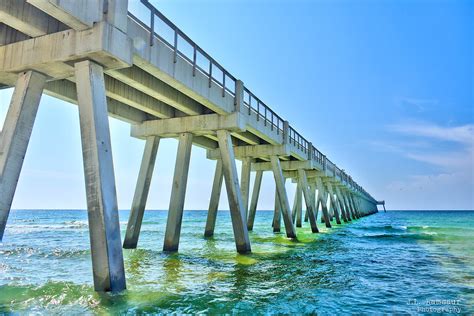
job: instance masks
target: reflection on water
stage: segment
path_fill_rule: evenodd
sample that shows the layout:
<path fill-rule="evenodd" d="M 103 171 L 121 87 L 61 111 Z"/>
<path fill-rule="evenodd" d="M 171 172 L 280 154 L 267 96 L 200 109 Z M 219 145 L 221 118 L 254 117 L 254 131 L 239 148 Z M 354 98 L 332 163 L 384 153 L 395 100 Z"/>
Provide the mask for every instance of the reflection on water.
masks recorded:
<path fill-rule="evenodd" d="M 95 293 L 93 289 L 86 212 L 74 211 L 13 211 L 3 242 L 0 246 L 0 312 L 57 313 L 79 314 L 90 313 L 232 313 L 283 314 L 306 313 L 330 314 L 339 313 L 417 313 L 417 306 L 406 304 L 412 300 L 423 302 L 430 299 L 459 299 L 462 303 L 462 313 L 474 313 L 474 246 L 474 212 L 396 212 L 382 213 L 329 229 L 320 226 L 321 234 L 312 234 L 307 224 L 297 230 L 298 242 L 287 239 L 284 233 L 274 234 L 271 228 L 272 212 L 258 212 L 254 229 L 250 234 L 253 253 L 246 255 L 236 254 L 229 212 L 219 212 L 215 237 L 203 238 L 206 212 L 185 212 L 179 253 L 165 253 L 161 251 L 166 220 L 166 212 L 146 212 L 137 250 L 124 250 L 127 290 L 119 294 Z M 128 211 L 120 214 L 122 220 L 128 218 Z M 123 234 L 126 223 L 121 221 Z"/>

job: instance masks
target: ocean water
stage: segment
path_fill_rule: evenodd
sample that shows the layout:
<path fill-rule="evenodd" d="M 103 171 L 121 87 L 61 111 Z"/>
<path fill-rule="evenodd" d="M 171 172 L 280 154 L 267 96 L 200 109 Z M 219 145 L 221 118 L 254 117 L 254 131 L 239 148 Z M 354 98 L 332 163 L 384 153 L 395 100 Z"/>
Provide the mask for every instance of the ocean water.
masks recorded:
<path fill-rule="evenodd" d="M 284 234 L 274 234 L 271 228 L 272 212 L 258 212 L 254 229 L 250 234 L 253 253 L 249 255 L 236 255 L 229 213 L 221 210 L 218 215 L 215 238 L 203 239 L 206 216 L 205 211 L 186 211 L 184 215 L 179 253 L 167 254 L 162 252 L 166 215 L 164 211 L 146 211 L 137 250 L 124 250 L 127 290 L 119 294 L 97 293 L 93 290 L 87 219 L 86 211 L 17 210 L 11 213 L 4 239 L 0 246 L 0 312 L 60 314 L 171 313 L 248 314 L 381 314 L 385 313 L 408 314 L 451 312 L 455 314 L 474 314 L 474 212 L 383 212 L 326 230 L 320 223 L 321 234 L 311 234 L 308 222 L 297 230 L 299 242 L 289 241 Z M 123 236 L 129 211 L 120 211 L 120 217 Z"/>

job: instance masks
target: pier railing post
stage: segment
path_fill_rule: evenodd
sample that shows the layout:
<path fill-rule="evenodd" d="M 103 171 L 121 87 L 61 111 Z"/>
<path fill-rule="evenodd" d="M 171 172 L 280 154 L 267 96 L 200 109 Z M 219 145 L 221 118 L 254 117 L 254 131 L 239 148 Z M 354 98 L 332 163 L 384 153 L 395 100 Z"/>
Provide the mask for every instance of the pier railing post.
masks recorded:
<path fill-rule="evenodd" d="M 286 232 L 288 238 L 296 238 L 296 234 L 291 217 L 291 212 L 286 191 L 285 184 L 285 180 L 282 171 L 279 158 L 276 156 L 270 156 L 276 186 L 276 190 L 282 214 Z"/>
<path fill-rule="evenodd" d="M 44 75 L 31 71 L 19 74 L 1 134 L 0 143 L 0 241 L 2 240 L 14 195 L 33 127 L 46 79 Z"/>
<path fill-rule="evenodd" d="M 240 189 L 237 172 L 235 161 L 234 151 L 230 133 L 225 130 L 218 130 L 217 134 L 223 167 L 224 180 L 225 180 L 233 228 L 237 251 L 240 253 L 247 253 L 251 251 L 250 241 L 248 234 L 247 224 L 245 220 L 246 216 Z"/>
<path fill-rule="evenodd" d="M 306 207 L 308 214 L 309 220 L 311 227 L 313 233 L 318 233 L 319 231 L 316 221 L 315 212 L 313 207 L 313 203 L 311 194 L 309 190 L 309 187 L 306 174 L 306 170 L 300 169 L 298 171 L 298 177 L 301 189 L 306 203 Z"/>
<path fill-rule="evenodd" d="M 223 175 L 222 160 L 218 159 L 216 164 L 216 168 L 214 176 L 213 184 L 212 188 L 210 201 L 207 218 L 204 236 L 206 237 L 210 237 L 214 235 L 215 226 L 218 208 L 221 191 L 223 179 Z"/>
<path fill-rule="evenodd" d="M 103 69 L 99 65 L 87 60 L 75 64 L 75 72 L 79 110 L 81 134 L 88 213 L 90 238 L 95 290 L 100 291 L 119 291 L 126 288 L 123 258 L 120 236 L 119 218 L 110 137 Z"/>
<path fill-rule="evenodd" d="M 146 140 L 143 156 L 138 176 L 127 227 L 126 233 L 123 244 L 123 248 L 130 249 L 135 249 L 137 246 L 148 195 L 156 159 L 160 138 L 156 136 L 149 136 Z"/>
<path fill-rule="evenodd" d="M 179 142 L 173 180 L 166 228 L 163 249 L 165 251 L 177 251 L 179 247 L 179 243 L 185 199 L 188 175 L 191 154 L 193 134 L 189 133 L 182 133 L 179 137 Z"/>
<path fill-rule="evenodd" d="M 235 83 L 235 97 L 234 102 L 235 108 L 235 112 L 241 113 L 243 111 L 244 105 L 244 83 L 240 80 L 236 80 Z"/>
<path fill-rule="evenodd" d="M 249 211 L 247 221 L 247 226 L 249 231 L 252 231 L 253 229 L 257 206 L 259 197 L 262 179 L 263 175 L 263 171 L 257 171 L 256 173 L 255 180 L 253 188 L 252 196 Z"/>

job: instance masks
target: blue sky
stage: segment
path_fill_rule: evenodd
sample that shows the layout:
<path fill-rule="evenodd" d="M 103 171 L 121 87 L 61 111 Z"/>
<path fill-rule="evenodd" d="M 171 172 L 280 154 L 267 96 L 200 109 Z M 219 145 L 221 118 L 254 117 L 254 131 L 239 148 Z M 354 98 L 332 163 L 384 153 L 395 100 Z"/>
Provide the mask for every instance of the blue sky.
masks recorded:
<path fill-rule="evenodd" d="M 339 166 L 344 169 L 377 199 L 386 199 L 388 209 L 474 209 L 474 1 L 207 1 L 161 0 L 155 5 L 196 42 L 275 110 Z M 86 208 L 77 106 L 43 96 L 12 208 Z M 119 207 L 126 210 L 130 207 L 144 143 L 129 137 L 129 125 L 110 118 Z M 177 145 L 176 140 L 161 140 L 147 209 L 167 209 Z M 185 209 L 207 209 L 215 162 L 206 160 L 204 150 L 195 148 L 192 155 Z M 259 209 L 273 208 L 273 191 L 272 177 L 269 173 L 264 179 Z M 2 121 L 7 109 L 11 91 L 0 91 Z M 133 11 L 140 16 L 139 1 L 130 0 Z M 220 208 L 228 209 L 223 193 Z M 290 199 L 294 193 L 293 185 L 288 184 Z"/>

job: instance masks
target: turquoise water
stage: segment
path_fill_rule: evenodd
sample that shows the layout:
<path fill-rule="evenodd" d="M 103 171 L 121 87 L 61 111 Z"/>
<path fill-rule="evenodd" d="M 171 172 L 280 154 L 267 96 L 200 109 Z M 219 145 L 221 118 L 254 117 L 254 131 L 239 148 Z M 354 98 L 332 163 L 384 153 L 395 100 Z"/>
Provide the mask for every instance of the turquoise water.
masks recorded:
<path fill-rule="evenodd" d="M 254 231 L 250 235 L 253 253 L 249 255 L 236 255 L 229 212 L 219 212 L 215 237 L 211 239 L 203 239 L 206 211 L 185 211 L 179 254 L 166 254 L 161 251 L 167 212 L 157 211 L 146 211 L 138 250 L 124 250 L 128 290 L 118 294 L 98 294 L 93 291 L 86 211 L 12 211 L 3 242 L 0 246 L 0 312 L 56 313 L 69 314 L 116 313 L 205 313 L 216 314 L 229 313 L 274 314 L 315 313 L 323 315 L 350 313 L 405 313 L 416 314 L 427 310 L 422 308 L 456 308 L 450 311 L 466 314 L 474 314 L 474 212 L 396 212 L 380 213 L 327 230 L 320 224 L 321 234 L 311 234 L 308 222 L 297 232 L 300 242 L 293 242 L 286 239 L 284 234 L 274 234 L 271 228 L 272 212 L 258 212 Z M 128 218 L 128 211 L 120 211 L 122 234 Z M 458 300 L 453 306 L 436 300 Z"/>

